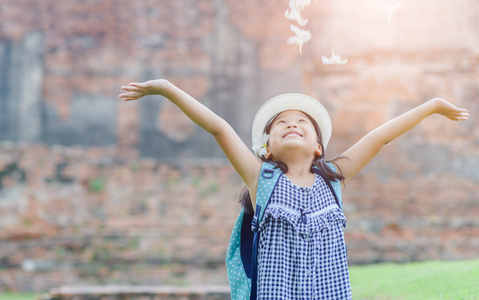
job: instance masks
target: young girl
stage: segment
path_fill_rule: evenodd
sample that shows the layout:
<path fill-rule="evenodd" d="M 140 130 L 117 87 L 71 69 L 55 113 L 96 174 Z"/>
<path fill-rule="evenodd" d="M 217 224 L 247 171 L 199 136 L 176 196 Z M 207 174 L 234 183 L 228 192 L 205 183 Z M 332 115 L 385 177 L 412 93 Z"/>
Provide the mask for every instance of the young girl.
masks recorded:
<path fill-rule="evenodd" d="M 189 95 L 166 80 L 161 79 L 122 86 L 123 93 L 118 96 L 125 101 L 136 100 L 146 95 L 162 95 L 174 103 L 193 121 L 213 135 L 231 163 L 246 184 L 247 192 L 243 203 L 247 211 L 252 212 L 255 205 L 257 184 L 263 161 L 268 161 L 281 168 L 283 172 L 274 189 L 260 225 L 261 234 L 259 243 L 257 299 L 352 299 L 342 227 L 345 222 L 345 218 L 322 177 L 331 180 L 340 180 L 344 183 L 353 177 L 387 144 L 412 128 L 429 115 L 437 113 L 455 121 L 468 120 L 467 110 L 458 108 L 442 99 L 432 99 L 375 129 L 333 161 L 335 168 L 324 161 L 324 154 L 331 135 L 331 122 L 328 114 L 322 105 L 311 97 L 300 94 L 284 94 L 269 100 L 257 113 L 253 126 L 253 154 L 228 123 Z"/>

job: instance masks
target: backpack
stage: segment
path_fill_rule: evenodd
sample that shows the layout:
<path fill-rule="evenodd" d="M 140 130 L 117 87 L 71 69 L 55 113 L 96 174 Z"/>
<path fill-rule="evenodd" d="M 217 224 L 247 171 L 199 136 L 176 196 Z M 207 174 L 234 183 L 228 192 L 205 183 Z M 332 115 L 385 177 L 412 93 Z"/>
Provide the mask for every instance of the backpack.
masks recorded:
<path fill-rule="evenodd" d="M 245 210 L 243 207 L 236 221 L 232 232 L 226 258 L 226 263 L 229 283 L 231 291 L 231 300 L 237 300 L 256 299 L 257 275 L 257 255 L 259 240 L 259 225 L 262 219 L 263 214 L 282 171 L 274 165 L 267 162 L 263 162 L 258 180 L 255 212 L 254 216 L 250 214 L 245 214 Z M 339 207 L 342 208 L 340 181 L 328 181 L 318 170 L 317 174 L 321 175 L 323 179 L 329 187 Z M 328 166 L 333 170 L 335 170 L 332 164 L 328 162 Z"/>

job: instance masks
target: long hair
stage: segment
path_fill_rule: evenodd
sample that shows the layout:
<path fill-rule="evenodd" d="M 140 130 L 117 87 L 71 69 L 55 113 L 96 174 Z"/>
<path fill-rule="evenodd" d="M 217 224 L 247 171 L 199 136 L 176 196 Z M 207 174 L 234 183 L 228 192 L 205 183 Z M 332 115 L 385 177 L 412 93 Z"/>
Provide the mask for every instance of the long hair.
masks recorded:
<path fill-rule="evenodd" d="M 336 162 L 336 161 L 347 157 L 342 156 L 336 157 L 329 161 L 325 161 L 325 151 L 322 151 L 321 155 L 316 154 L 312 162 L 311 172 L 319 172 L 330 181 L 344 181 L 345 178 L 342 174 L 341 170 Z M 245 213 L 249 214 L 253 214 L 254 212 L 251 199 L 248 188 L 245 186 L 241 191 L 239 197 L 239 201 L 245 209 Z M 316 132 L 318 142 L 322 149 L 324 149 L 322 141 L 321 131 L 316 121 L 312 117 L 305 113 L 313 125 Z M 284 162 L 280 161 L 275 161 L 261 157 L 260 158 L 262 161 L 271 163 L 282 170 L 285 175 L 288 171 L 288 166 Z M 272 125 L 279 114 L 278 114 L 269 121 L 265 127 L 264 132 L 269 135 Z M 329 162 L 334 164 L 338 172 L 334 172 L 327 164 Z M 313 170 L 313 167 L 316 167 L 316 170 Z"/>

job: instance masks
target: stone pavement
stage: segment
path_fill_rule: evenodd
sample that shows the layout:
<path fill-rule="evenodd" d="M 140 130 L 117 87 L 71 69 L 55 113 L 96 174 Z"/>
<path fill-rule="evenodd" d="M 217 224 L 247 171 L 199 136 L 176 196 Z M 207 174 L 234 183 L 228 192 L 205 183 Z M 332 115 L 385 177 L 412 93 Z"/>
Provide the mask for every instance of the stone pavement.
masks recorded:
<path fill-rule="evenodd" d="M 177 286 L 124 286 L 112 285 L 110 286 L 67 286 L 51 289 L 48 294 L 39 298 L 42 300 L 112 300 L 116 299 L 129 300 L 225 300 L 230 299 L 230 291 L 228 286 L 215 286 L 211 285 L 191 286 L 175 287 Z"/>

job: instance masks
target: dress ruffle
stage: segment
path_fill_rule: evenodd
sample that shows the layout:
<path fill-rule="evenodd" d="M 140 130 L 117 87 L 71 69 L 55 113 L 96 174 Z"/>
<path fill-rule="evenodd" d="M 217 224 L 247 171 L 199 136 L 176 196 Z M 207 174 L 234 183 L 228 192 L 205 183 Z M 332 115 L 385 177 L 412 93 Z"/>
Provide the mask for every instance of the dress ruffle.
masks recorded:
<path fill-rule="evenodd" d="M 301 234 L 310 234 L 324 230 L 340 222 L 344 228 L 346 225 L 346 219 L 343 212 L 337 205 L 333 205 L 318 212 L 307 213 L 302 215 L 300 211 L 295 211 L 289 208 L 278 205 L 272 205 L 268 206 L 260 223 L 260 230 L 264 228 L 265 224 L 272 218 L 277 219 L 281 218 L 288 221 L 293 226 L 294 230 Z"/>

